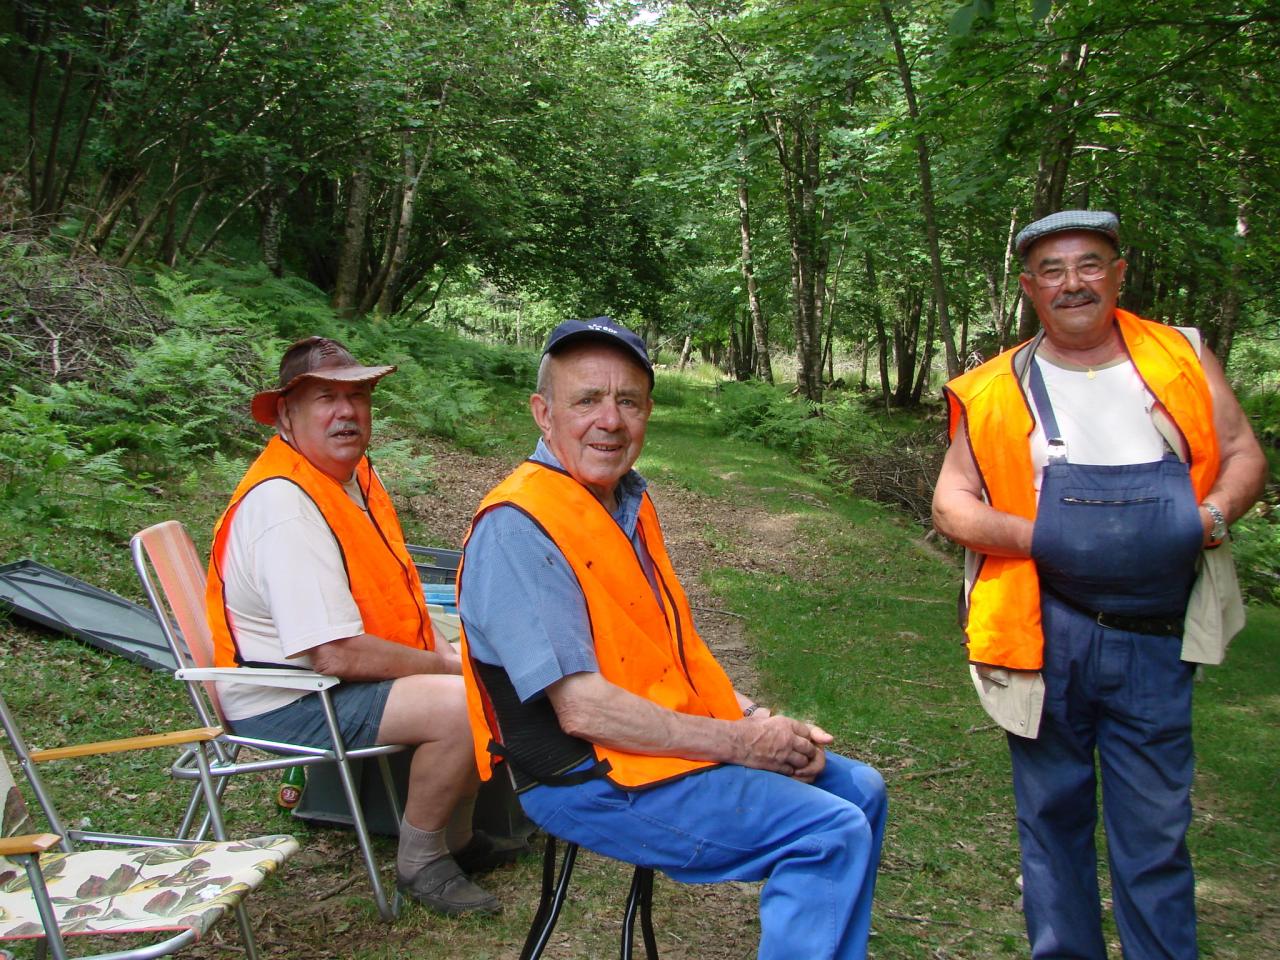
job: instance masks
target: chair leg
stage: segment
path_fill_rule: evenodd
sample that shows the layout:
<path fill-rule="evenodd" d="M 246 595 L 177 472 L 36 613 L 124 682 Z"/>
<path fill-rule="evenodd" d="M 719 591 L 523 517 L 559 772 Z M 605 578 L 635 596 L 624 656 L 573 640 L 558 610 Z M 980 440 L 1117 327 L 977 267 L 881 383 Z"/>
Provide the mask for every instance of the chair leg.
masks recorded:
<path fill-rule="evenodd" d="M 647 960 L 658 960 L 658 953 L 652 918 L 652 909 L 654 874 L 652 868 L 644 868 L 644 878 L 642 882 L 641 903 L 641 928 L 646 951 Z"/>
<path fill-rule="evenodd" d="M 206 839 L 212 825 L 210 816 L 206 809 L 199 828 L 194 834 L 191 832 L 203 802 L 202 787 L 197 781 L 192 789 L 192 795 L 177 835 L 181 838 L 202 841 Z M 235 763 L 241 749 L 239 745 L 234 745 L 228 748 L 215 741 L 213 745 L 213 751 L 220 764 Z M 215 791 L 220 804 L 229 784 L 229 776 L 217 776 L 215 780 Z"/>
<path fill-rule="evenodd" d="M 258 952 L 256 948 L 256 942 L 252 928 L 243 900 L 235 909 L 237 922 L 240 929 L 246 960 L 258 960 Z"/>
<path fill-rule="evenodd" d="M 634 871 L 632 882 L 625 906 L 620 956 L 622 960 L 632 960 L 634 923 L 638 912 L 641 920 L 642 935 L 648 960 L 658 960 L 658 955 L 651 913 L 652 903 L 653 869 L 637 866 Z"/>
<path fill-rule="evenodd" d="M 389 901 L 382 884 L 371 840 L 364 817 L 358 791 L 342 739 L 336 713 L 327 689 L 319 692 L 333 746 L 336 763 L 352 819 L 352 823 L 370 881 L 376 905 L 380 915 L 388 923 L 397 918 L 400 901 L 398 895 L 394 901 Z"/>
<path fill-rule="evenodd" d="M 389 759 L 386 754 L 379 754 L 377 759 L 381 777 L 387 797 L 389 809 L 394 822 L 398 825 L 402 821 L 403 813 L 399 797 L 391 770 Z"/>
<path fill-rule="evenodd" d="M 380 876 L 376 857 L 372 845 L 372 841 L 367 828 L 350 764 L 344 757 L 336 763 L 352 818 L 352 825 L 370 881 L 376 905 L 380 915 L 387 923 L 395 920 L 398 913 L 397 905 L 389 901 Z"/>
<path fill-rule="evenodd" d="M 520 960 L 538 960 L 545 949 L 563 906 L 578 850 L 577 843 L 567 843 L 558 879 L 556 877 L 556 838 L 548 833 L 545 847 L 540 902 L 520 956 Z"/>

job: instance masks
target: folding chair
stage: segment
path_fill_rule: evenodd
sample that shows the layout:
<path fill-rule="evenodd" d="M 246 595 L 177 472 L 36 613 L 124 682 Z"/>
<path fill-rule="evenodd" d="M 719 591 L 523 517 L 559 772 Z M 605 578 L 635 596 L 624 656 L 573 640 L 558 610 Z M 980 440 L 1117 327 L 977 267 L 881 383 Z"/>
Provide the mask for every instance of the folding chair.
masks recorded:
<path fill-rule="evenodd" d="M 557 838 L 547 833 L 544 854 L 540 901 L 518 960 L 538 960 L 547 946 L 564 903 L 579 847 L 577 843 L 567 843 L 558 876 L 556 872 L 557 854 Z M 635 919 L 639 914 L 646 957 L 650 960 L 659 960 L 652 920 L 652 896 L 654 876 L 651 868 L 636 866 L 627 898 L 624 913 L 620 955 L 621 960 L 632 960 Z"/>
<path fill-rule="evenodd" d="M 389 899 L 384 890 L 350 760 L 377 757 L 392 816 L 398 823 L 402 812 L 386 755 L 405 749 L 400 744 L 351 749 L 345 747 L 328 690 L 340 680 L 304 669 L 214 668 L 213 644 L 205 613 L 206 572 L 193 542 L 181 522 L 169 520 L 139 531 L 131 540 L 131 556 L 144 589 L 180 666 L 174 676 L 185 682 L 188 695 L 202 724 L 220 728 L 211 743 L 210 773 L 216 780 L 220 797 L 228 778 L 236 774 L 326 763 L 336 764 L 377 908 L 384 920 L 393 921 L 399 912 L 400 894 Z M 230 681 L 319 693 L 333 744 L 327 749 L 233 735 L 221 714 L 215 680 Z M 191 764 L 199 762 L 198 751 L 187 751 L 173 766 L 173 776 L 189 780 L 201 775 Z M 179 835 L 190 836 L 202 797 L 195 790 Z M 277 757 L 259 760 L 240 760 L 240 753 L 245 746 Z M 209 824 L 208 815 L 195 836 L 203 836 Z"/>
<path fill-rule="evenodd" d="M 219 732 L 213 727 L 42 750 L 29 750 L 4 699 L 0 695 L 0 724 L 52 831 L 12 836 L 14 830 L 29 829 L 25 802 L 0 751 L 0 940 L 39 940 L 38 957 L 50 951 L 56 960 L 68 957 L 65 936 L 147 934 L 152 942 L 130 949 L 112 948 L 90 956 L 108 960 L 139 960 L 170 955 L 200 939 L 229 910 L 235 911 L 247 957 L 256 960 L 258 954 L 242 898 L 299 848 L 295 838 L 280 835 L 228 841 L 205 750 Z M 214 842 L 69 830 L 64 826 L 35 767 L 45 762 L 184 744 L 196 759 L 201 788 L 211 816 Z M 76 851 L 74 844 L 100 844 L 102 849 Z"/>

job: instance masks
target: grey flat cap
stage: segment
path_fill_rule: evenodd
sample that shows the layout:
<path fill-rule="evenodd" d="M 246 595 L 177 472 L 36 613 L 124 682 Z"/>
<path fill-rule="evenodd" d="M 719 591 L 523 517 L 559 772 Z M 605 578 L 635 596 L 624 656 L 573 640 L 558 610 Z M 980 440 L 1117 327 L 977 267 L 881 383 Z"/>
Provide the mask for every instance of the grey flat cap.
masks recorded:
<path fill-rule="evenodd" d="M 1065 210 L 1047 216 L 1024 227 L 1015 237 L 1015 246 L 1020 257 L 1025 256 L 1026 252 L 1033 243 L 1046 236 L 1056 233 L 1081 230 L 1097 232 L 1107 236 L 1115 247 L 1119 250 L 1118 219 L 1115 214 L 1108 211 L 1074 210 Z"/>

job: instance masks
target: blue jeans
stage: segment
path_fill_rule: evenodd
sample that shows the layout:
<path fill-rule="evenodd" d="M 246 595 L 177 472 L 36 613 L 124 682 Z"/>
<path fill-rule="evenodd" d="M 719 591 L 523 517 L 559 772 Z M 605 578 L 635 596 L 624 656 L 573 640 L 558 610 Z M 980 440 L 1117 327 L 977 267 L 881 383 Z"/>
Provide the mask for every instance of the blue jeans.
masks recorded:
<path fill-rule="evenodd" d="M 1126 960 L 1191 960 L 1197 956 L 1193 871 L 1185 839 L 1191 818 L 1190 791 L 1193 773 L 1191 718 L 1193 666 L 1180 660 L 1181 638 L 1146 635 L 1105 628 L 1048 595 L 1042 601 L 1045 636 L 1045 706 L 1038 740 L 1009 735 L 1022 860 L 1025 916 L 1033 957 L 1105 960 L 1094 837 L 1097 819 L 1095 749 L 1100 767 L 1115 916 Z"/>
<path fill-rule="evenodd" d="M 767 880 L 761 894 L 759 959 L 772 960 L 787 958 L 858 960 L 866 955 L 873 896 L 887 809 L 884 781 L 874 767 L 828 752 L 825 769 L 812 786 L 778 774 L 732 765 L 716 766 L 646 790 L 626 791 L 598 778 L 576 786 L 537 786 L 519 795 L 526 814 L 550 833 L 618 860 L 661 870 L 677 881 L 692 883 Z"/>

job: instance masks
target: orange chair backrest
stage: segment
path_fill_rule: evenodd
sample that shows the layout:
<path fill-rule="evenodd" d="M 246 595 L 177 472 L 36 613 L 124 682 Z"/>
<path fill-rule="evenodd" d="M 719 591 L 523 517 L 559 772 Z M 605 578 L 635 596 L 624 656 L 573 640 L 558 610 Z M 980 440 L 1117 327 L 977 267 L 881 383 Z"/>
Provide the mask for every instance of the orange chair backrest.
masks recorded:
<path fill-rule="evenodd" d="M 214 667 L 212 635 L 207 622 L 205 605 L 206 569 L 189 534 L 179 521 L 169 520 L 154 525 L 139 532 L 134 539 L 142 544 L 172 616 L 180 633 L 177 638 L 185 660 L 197 667 Z M 216 709 L 221 714 L 214 684 L 206 682 L 205 687 Z"/>

